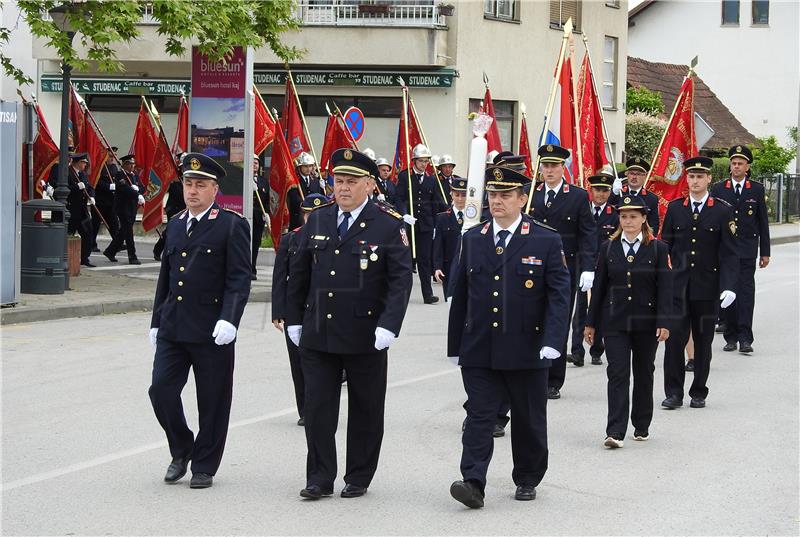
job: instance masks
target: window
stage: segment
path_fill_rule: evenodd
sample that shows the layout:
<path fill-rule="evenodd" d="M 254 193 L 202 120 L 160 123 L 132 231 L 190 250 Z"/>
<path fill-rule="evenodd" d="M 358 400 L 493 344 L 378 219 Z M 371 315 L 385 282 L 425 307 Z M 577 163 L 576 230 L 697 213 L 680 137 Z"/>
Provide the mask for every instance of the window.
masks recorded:
<path fill-rule="evenodd" d="M 752 5 L 752 25 L 769 25 L 769 0 L 753 0 Z"/>
<path fill-rule="evenodd" d="M 609 7 L 620 9 L 620 0 L 606 0 L 605 4 L 608 8 Z"/>
<path fill-rule="evenodd" d="M 502 147 L 506 150 L 515 151 L 516 149 L 514 134 L 514 101 L 504 101 L 492 99 Z M 469 112 L 478 112 L 483 102 L 483 99 L 469 99 Z"/>
<path fill-rule="evenodd" d="M 519 2 L 516 0 L 484 0 L 484 18 L 497 19 L 511 21 L 519 21 Z"/>
<path fill-rule="evenodd" d="M 562 29 L 567 20 L 571 18 L 575 32 L 579 32 L 581 28 L 580 20 L 581 10 L 581 0 L 550 0 L 550 28 Z"/>
<path fill-rule="evenodd" d="M 141 97 L 137 95 L 120 95 L 86 94 L 85 98 L 88 108 L 93 112 L 131 112 L 138 113 L 141 105 Z M 179 97 L 171 96 L 147 96 L 148 100 L 151 101 L 159 113 L 175 114 L 178 110 L 178 106 L 180 101 Z"/>
<path fill-rule="evenodd" d="M 605 36 L 604 41 L 602 72 L 602 86 L 600 98 L 604 108 L 609 109 L 615 109 L 617 96 L 617 70 L 618 38 L 610 36 Z"/>
<path fill-rule="evenodd" d="M 722 0 L 722 26 L 739 26 L 739 12 L 740 2 L 737 0 Z"/>

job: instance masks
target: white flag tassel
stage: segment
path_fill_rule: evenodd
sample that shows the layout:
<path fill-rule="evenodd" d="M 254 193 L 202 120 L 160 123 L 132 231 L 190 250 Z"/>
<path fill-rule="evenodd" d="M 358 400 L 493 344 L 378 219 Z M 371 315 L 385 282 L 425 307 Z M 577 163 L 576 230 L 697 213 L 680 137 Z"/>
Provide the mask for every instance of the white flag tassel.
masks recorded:
<path fill-rule="evenodd" d="M 488 146 L 485 136 L 491 126 L 493 119 L 485 113 L 479 113 L 473 120 L 472 128 L 474 136 L 470 145 L 466 203 L 464 213 L 465 217 L 462 229 L 462 233 L 481 222 L 484 193 L 484 176 L 486 165 L 486 159 L 488 151 Z"/>

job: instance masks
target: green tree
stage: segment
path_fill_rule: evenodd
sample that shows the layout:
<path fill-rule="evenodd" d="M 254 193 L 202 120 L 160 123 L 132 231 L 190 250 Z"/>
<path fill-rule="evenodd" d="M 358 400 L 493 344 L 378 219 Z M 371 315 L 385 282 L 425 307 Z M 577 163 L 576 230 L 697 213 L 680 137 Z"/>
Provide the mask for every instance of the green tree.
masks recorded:
<path fill-rule="evenodd" d="M 752 173 L 754 177 L 784 173 L 788 165 L 795 158 L 795 149 L 782 147 L 778 142 L 775 136 L 758 138 L 758 143 L 756 147 L 752 148 L 753 154 Z"/>
<path fill-rule="evenodd" d="M 655 116 L 664 112 L 664 105 L 662 97 L 660 93 L 651 91 L 642 85 L 641 87 L 628 87 L 626 94 L 626 107 L 627 113 L 642 112 L 651 116 Z"/>
<path fill-rule="evenodd" d="M 157 24 L 157 33 L 166 40 L 165 51 L 172 56 L 181 56 L 190 44 L 198 45 L 200 51 L 215 61 L 221 60 L 237 46 L 269 47 L 281 59 L 288 61 L 301 57 L 304 51 L 283 44 L 280 38 L 284 32 L 298 28 L 299 23 L 295 18 L 295 0 L 117 0 L 113 1 L 87 0 L 65 2 L 60 0 L 18 0 L 18 6 L 33 35 L 42 39 L 55 50 L 59 58 L 77 70 L 86 70 L 91 62 L 95 62 L 99 70 L 107 72 L 124 71 L 124 66 L 116 57 L 116 45 L 136 40 L 140 34 L 138 25 L 146 6 L 152 10 L 152 18 Z M 75 44 L 48 18 L 42 16 L 52 9 L 61 6 L 66 7 L 69 21 L 76 34 Z M 13 78 L 20 84 L 31 83 L 30 79 L 14 66 L 8 57 L 0 53 L 0 62 L 6 75 Z M 10 30 L 0 27 L 0 43 L 8 43 Z M 85 54 L 80 53 L 78 45 L 85 50 Z"/>
<path fill-rule="evenodd" d="M 628 158 L 638 157 L 643 158 L 649 161 L 652 158 L 655 151 L 667 126 L 666 120 L 654 117 L 643 112 L 636 112 L 626 115 L 625 140 L 625 151 Z"/>

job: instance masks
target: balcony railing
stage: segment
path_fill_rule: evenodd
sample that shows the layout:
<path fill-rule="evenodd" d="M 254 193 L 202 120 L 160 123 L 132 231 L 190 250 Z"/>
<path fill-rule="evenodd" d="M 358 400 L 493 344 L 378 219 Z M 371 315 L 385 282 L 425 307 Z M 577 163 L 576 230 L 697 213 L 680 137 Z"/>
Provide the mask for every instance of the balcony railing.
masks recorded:
<path fill-rule="evenodd" d="M 439 12 L 439 7 L 431 3 L 408 4 L 402 1 L 394 2 L 377 2 L 350 0 L 308 0 L 298 3 L 297 16 L 303 25 L 342 26 L 389 26 L 412 27 L 430 27 L 445 26 L 447 18 Z"/>

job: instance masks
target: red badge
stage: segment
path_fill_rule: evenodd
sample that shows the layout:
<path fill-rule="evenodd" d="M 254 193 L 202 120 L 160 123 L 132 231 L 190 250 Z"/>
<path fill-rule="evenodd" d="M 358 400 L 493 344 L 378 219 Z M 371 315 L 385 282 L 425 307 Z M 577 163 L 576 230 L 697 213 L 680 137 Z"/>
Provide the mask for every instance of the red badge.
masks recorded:
<path fill-rule="evenodd" d="M 219 213 L 219 210 L 217 209 L 212 209 L 209 214 L 208 220 L 212 220 L 216 219 Z"/>
<path fill-rule="evenodd" d="M 521 231 L 521 235 L 525 235 L 529 234 L 530 229 L 530 225 L 529 222 L 523 222 L 522 224 Z"/>

